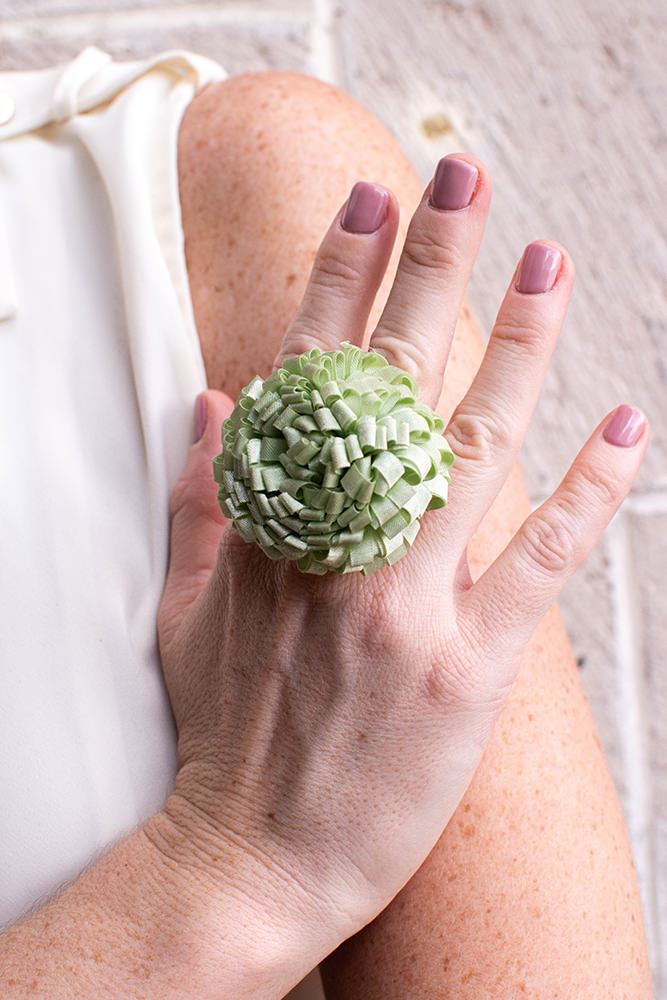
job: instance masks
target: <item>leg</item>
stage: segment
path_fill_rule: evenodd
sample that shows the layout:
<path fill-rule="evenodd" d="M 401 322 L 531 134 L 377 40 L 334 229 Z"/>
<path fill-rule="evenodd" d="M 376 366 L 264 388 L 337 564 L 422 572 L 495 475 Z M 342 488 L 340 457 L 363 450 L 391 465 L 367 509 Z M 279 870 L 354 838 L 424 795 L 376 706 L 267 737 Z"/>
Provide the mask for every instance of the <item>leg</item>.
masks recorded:
<path fill-rule="evenodd" d="M 329 995 L 338 998 L 473 997 L 566 996 L 647 998 L 650 990 L 639 899 L 623 821 L 558 614 L 555 608 L 540 627 L 527 653 L 519 680 L 471 788 L 429 859 L 383 915 L 324 962 L 323 977 Z M 186 250 L 194 307 L 210 384 L 235 396 L 256 372 L 267 373 L 284 329 L 299 301 L 319 239 L 355 180 L 363 178 L 388 185 L 401 200 L 406 225 L 422 186 L 388 132 L 373 117 L 340 92 L 302 76 L 276 74 L 247 74 L 206 88 L 185 113 L 179 140 L 179 166 Z M 528 500 L 517 468 L 480 529 L 470 559 L 474 575 L 496 555 L 528 511 Z M 481 357 L 481 339 L 467 310 L 462 311 L 440 407 L 446 414 L 465 390 Z M 376 320 L 391 279 L 391 267 L 371 321 Z"/>

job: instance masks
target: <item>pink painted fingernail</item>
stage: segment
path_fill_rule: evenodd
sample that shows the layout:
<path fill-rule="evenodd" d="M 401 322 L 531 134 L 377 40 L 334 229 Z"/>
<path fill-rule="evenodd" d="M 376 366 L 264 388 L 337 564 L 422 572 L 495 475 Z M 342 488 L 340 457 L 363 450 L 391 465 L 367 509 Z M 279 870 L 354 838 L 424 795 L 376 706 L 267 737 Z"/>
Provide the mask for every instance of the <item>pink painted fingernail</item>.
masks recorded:
<path fill-rule="evenodd" d="M 632 447 L 640 440 L 646 425 L 646 416 L 637 408 L 625 404 L 618 407 L 603 433 L 604 439 L 611 444 L 622 447 Z"/>
<path fill-rule="evenodd" d="M 194 412 L 194 428 L 195 442 L 199 441 L 203 435 L 206 427 L 207 417 L 207 397 L 202 393 L 196 397 Z"/>
<path fill-rule="evenodd" d="M 459 210 L 468 206 L 471 202 L 479 174 L 478 169 L 466 162 L 449 156 L 441 159 L 437 166 L 434 177 L 430 197 L 431 204 L 438 209 L 453 210 Z"/>
<path fill-rule="evenodd" d="M 342 228 L 351 233 L 358 234 L 371 233 L 378 230 L 386 217 L 389 198 L 386 190 L 374 184 L 363 182 L 357 182 L 352 188 L 344 214 L 341 221 Z"/>
<path fill-rule="evenodd" d="M 531 244 L 525 249 L 516 283 L 516 287 L 519 292 L 529 294 L 537 294 L 547 292 L 553 287 L 559 272 L 562 260 L 562 255 L 558 250 L 543 243 L 536 242 Z"/>

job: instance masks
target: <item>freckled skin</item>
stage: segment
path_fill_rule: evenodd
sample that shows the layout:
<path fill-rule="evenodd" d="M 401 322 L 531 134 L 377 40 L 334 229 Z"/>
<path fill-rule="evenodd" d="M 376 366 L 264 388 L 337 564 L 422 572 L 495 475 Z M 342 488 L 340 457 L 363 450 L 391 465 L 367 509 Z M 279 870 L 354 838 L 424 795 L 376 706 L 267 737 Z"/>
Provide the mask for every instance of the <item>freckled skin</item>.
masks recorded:
<path fill-rule="evenodd" d="M 650 1000 L 651 990 L 639 896 L 622 816 L 557 608 L 544 618 L 529 646 L 511 696 L 469 790 L 430 857 L 383 914 L 329 957 L 322 969 L 327 995 L 334 1000 L 473 1000 L 517 997 Z M 391 135 L 372 115 L 338 90 L 296 73 L 249 74 L 205 87 L 185 112 L 179 137 L 179 173 L 185 246 L 194 308 L 209 384 L 235 397 L 256 373 L 267 375 L 284 332 L 299 303 L 319 241 L 354 183 L 361 178 L 383 184 L 395 193 L 402 206 L 399 240 L 368 326 L 376 323 L 394 272 L 407 222 L 420 198 L 422 186 Z M 517 466 L 476 534 L 468 556 L 473 579 L 493 560 L 530 510 L 520 471 Z M 467 388 L 482 356 L 482 341 L 466 303 L 459 318 L 439 410 L 446 417 Z"/>

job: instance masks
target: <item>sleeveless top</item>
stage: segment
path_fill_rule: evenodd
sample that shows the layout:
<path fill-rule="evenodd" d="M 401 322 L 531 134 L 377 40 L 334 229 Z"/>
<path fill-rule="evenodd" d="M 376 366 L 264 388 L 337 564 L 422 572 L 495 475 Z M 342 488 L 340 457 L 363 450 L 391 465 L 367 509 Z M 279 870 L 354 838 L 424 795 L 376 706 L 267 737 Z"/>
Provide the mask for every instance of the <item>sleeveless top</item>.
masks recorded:
<path fill-rule="evenodd" d="M 158 658 L 155 619 L 168 559 L 168 500 L 191 440 L 193 401 L 206 382 L 189 292 L 178 194 L 177 137 L 184 110 L 200 88 L 227 75 L 217 63 L 185 51 L 168 51 L 146 60 L 118 62 L 94 46 L 67 63 L 39 71 L 0 73 L 0 927 L 15 921 L 163 805 L 176 772 L 175 731 Z"/>

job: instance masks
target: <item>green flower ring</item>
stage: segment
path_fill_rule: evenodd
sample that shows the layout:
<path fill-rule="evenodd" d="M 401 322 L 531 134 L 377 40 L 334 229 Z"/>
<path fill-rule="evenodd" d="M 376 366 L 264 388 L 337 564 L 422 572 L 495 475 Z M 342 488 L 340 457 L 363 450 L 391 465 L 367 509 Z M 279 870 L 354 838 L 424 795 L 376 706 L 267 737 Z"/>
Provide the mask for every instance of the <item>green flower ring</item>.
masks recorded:
<path fill-rule="evenodd" d="M 381 355 L 344 343 L 336 350 L 323 352 L 315 348 L 289 359 L 265 380 L 257 376 L 243 389 L 230 416 L 222 424 L 222 451 L 213 462 L 219 505 L 243 540 L 256 542 L 270 559 L 292 559 L 302 571 L 319 574 L 358 571 L 366 575 L 401 558 L 415 539 L 423 512 L 445 506 L 453 454 L 442 434 L 445 422 L 427 406 L 417 401 L 417 383 L 408 373 L 389 364 Z"/>

